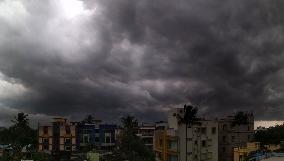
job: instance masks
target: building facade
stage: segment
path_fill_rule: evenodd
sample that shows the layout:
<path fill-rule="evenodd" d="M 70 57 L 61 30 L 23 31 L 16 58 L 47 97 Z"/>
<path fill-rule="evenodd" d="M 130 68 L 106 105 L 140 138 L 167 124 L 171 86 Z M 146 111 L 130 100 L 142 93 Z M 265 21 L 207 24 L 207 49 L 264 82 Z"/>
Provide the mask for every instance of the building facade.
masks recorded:
<path fill-rule="evenodd" d="M 248 159 L 250 158 L 248 157 L 256 157 L 252 155 L 254 154 L 253 153 L 257 154 L 257 151 L 260 150 L 260 143 L 258 142 L 253 142 L 249 143 L 246 143 L 248 144 L 244 147 L 240 147 L 234 148 L 234 161 L 244 161 Z"/>
<path fill-rule="evenodd" d="M 167 126 L 159 126 L 159 124 L 156 128 L 155 132 L 154 153 L 155 151 L 156 161 L 178 161 L 178 155 L 179 157 L 178 150 L 178 138 L 176 134 L 175 133 L 174 129 L 168 129 Z"/>
<path fill-rule="evenodd" d="M 254 132 L 254 117 L 252 113 L 245 113 L 248 117 L 248 124 L 238 125 L 233 125 L 234 120 L 234 116 L 228 116 L 222 119 L 218 119 L 219 125 L 219 161 L 230 161 L 234 160 L 234 148 L 237 147 L 245 147 L 247 144 L 247 142 L 251 142 L 253 138 Z"/>
<path fill-rule="evenodd" d="M 90 149 L 110 150 L 114 148 L 116 144 L 116 132 L 117 126 L 112 124 L 78 124 L 77 129 L 77 146 L 79 150 Z"/>
<path fill-rule="evenodd" d="M 50 124 L 39 124 L 38 129 L 38 151 L 41 151 L 50 153 L 56 156 L 58 156 L 65 153 L 71 153 L 76 150 L 76 125 L 72 124 L 67 121 L 67 119 L 58 117 L 59 118 L 54 118 L 52 123 Z"/>
<path fill-rule="evenodd" d="M 154 123 L 142 123 L 139 125 L 138 132 L 137 136 L 139 136 L 144 144 L 150 149 L 153 150 L 154 139 L 155 125 Z"/>
<path fill-rule="evenodd" d="M 51 124 L 42 124 L 38 126 L 38 150 L 40 151 L 51 152 L 53 147 L 53 129 Z"/>
<path fill-rule="evenodd" d="M 190 126 L 187 127 L 183 124 L 178 124 L 178 120 L 177 115 L 184 115 L 184 108 L 175 108 L 169 111 L 168 120 L 168 126 L 160 130 L 156 128 L 155 135 L 155 152 L 157 160 L 166 161 L 218 161 L 218 120 L 210 120 L 200 119 Z M 187 130 L 187 136 L 186 133 L 186 128 Z"/>

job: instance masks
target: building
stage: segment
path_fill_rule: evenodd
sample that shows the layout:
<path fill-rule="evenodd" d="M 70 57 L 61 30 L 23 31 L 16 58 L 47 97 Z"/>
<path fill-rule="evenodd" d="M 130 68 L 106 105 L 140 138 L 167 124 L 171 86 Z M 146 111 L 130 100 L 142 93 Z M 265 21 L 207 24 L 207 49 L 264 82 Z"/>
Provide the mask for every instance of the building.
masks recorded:
<path fill-rule="evenodd" d="M 43 151 L 51 153 L 51 152 L 53 149 L 53 130 L 52 123 L 48 123 L 44 124 L 40 124 L 38 127 L 38 151 Z"/>
<path fill-rule="evenodd" d="M 116 144 L 116 132 L 117 126 L 112 124 L 104 124 L 96 123 L 94 124 L 78 124 L 77 127 L 77 146 L 79 150 L 88 150 L 93 149 L 106 150 L 110 150 L 114 148 Z"/>
<path fill-rule="evenodd" d="M 168 126 L 164 124 L 162 125 L 160 124 L 156 126 L 155 135 L 154 150 L 156 158 L 156 161 L 178 161 L 178 138 L 175 133 L 174 129 L 168 129 Z"/>
<path fill-rule="evenodd" d="M 251 157 L 255 157 L 254 155 L 258 153 L 256 152 L 260 150 L 260 143 L 258 142 L 250 142 L 244 147 L 240 147 L 234 148 L 234 161 L 244 161 L 249 158 Z"/>
<path fill-rule="evenodd" d="M 184 108 L 175 108 L 169 111 L 168 120 L 168 127 L 166 127 L 162 130 L 158 130 L 156 126 L 155 137 L 155 152 L 157 160 L 164 161 L 186 161 L 186 157 L 188 161 L 218 161 L 218 120 L 210 120 L 200 119 L 193 124 L 187 128 L 184 124 L 178 124 L 177 115 L 184 115 Z M 186 127 L 187 129 L 187 137 L 186 134 Z M 187 143 L 187 148 L 185 147 Z"/>
<path fill-rule="evenodd" d="M 151 123 L 141 123 L 138 128 L 138 132 L 137 136 L 139 136 L 144 144 L 150 149 L 153 150 L 154 138 L 155 124 Z"/>
<path fill-rule="evenodd" d="M 39 124 L 38 129 L 38 151 L 41 151 L 50 153 L 56 156 L 64 155 L 67 154 L 67 156 L 73 152 L 74 151 L 76 151 L 76 125 L 68 122 L 66 118 L 57 117 L 59 118 L 54 118 L 52 123 L 48 124 Z"/>
<path fill-rule="evenodd" d="M 245 147 L 247 143 L 252 141 L 254 133 L 254 117 L 252 113 L 245 113 L 248 117 L 248 124 L 241 125 L 237 125 L 233 126 L 234 118 L 234 116 L 228 116 L 224 118 L 218 120 L 219 126 L 219 161 L 232 161 L 234 158 L 234 148 L 237 147 Z"/>

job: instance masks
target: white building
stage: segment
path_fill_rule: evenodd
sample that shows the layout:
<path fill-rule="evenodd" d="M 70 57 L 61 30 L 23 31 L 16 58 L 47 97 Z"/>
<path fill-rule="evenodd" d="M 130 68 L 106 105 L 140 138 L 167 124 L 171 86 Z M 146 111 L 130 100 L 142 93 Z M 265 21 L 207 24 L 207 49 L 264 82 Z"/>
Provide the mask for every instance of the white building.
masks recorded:
<path fill-rule="evenodd" d="M 170 111 L 168 117 L 169 128 L 174 129 L 176 134 L 178 137 L 178 144 L 179 148 L 178 159 L 180 161 L 186 161 L 186 154 L 187 156 L 187 161 L 218 161 L 218 120 L 209 120 L 201 119 L 189 127 L 187 127 L 187 137 L 186 134 L 186 128 L 185 124 L 178 124 L 177 115 L 184 116 L 184 108 L 176 108 L 171 110 Z M 187 152 L 186 149 L 186 143 L 187 145 Z"/>

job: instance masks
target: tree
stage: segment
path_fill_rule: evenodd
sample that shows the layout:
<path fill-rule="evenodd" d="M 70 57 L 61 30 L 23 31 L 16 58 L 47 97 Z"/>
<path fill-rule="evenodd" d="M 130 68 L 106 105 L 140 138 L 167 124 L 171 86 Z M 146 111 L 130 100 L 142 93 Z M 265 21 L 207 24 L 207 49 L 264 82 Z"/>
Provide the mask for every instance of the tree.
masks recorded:
<path fill-rule="evenodd" d="M 30 128 L 29 123 L 28 114 L 26 114 L 22 112 L 19 112 L 12 121 L 15 124 L 9 128 L 9 132 L 8 132 L 10 136 L 9 138 L 10 140 L 9 141 L 13 150 L 13 156 L 14 160 L 21 160 L 22 156 L 22 154 L 21 152 L 23 148 L 24 147 L 30 144 L 33 145 L 37 144 L 36 143 L 36 131 Z"/>
<path fill-rule="evenodd" d="M 262 131 L 258 131 L 255 133 L 254 134 L 254 141 L 259 142 L 263 145 L 272 144 L 280 144 L 284 139 L 283 140 L 284 132 L 284 124 L 280 125 L 277 125 L 273 127 L 270 127 Z"/>
<path fill-rule="evenodd" d="M 16 127 L 27 128 L 29 127 L 29 123 L 28 114 L 26 114 L 22 112 L 21 112 L 17 114 L 18 115 L 14 117 L 14 120 L 10 120 L 15 124 L 12 126 Z"/>
<path fill-rule="evenodd" d="M 237 112 L 234 116 L 234 119 L 232 123 L 233 126 L 240 125 L 247 125 L 249 123 L 248 119 L 248 115 L 244 112 L 242 111 Z"/>
<path fill-rule="evenodd" d="M 81 123 L 86 124 L 94 124 L 95 122 L 95 117 L 93 115 L 89 115 L 82 121 L 81 122 Z"/>
<path fill-rule="evenodd" d="M 153 152 L 145 146 L 141 139 L 135 134 L 137 134 L 138 126 L 138 120 L 131 116 L 126 116 L 128 117 L 124 117 L 121 119 L 122 125 L 123 130 L 120 142 L 118 151 L 114 153 L 116 153 L 116 158 L 113 160 L 120 160 L 139 161 L 154 161 L 155 159 Z"/>
<path fill-rule="evenodd" d="M 189 126 L 190 128 L 192 125 L 193 124 L 197 121 L 197 116 L 198 108 L 196 107 L 191 106 L 193 105 L 186 105 L 185 103 L 184 108 L 183 115 L 177 114 L 178 122 L 180 124 L 185 124 L 186 128 L 185 127 L 186 131 L 185 129 L 186 135 L 185 139 L 186 147 L 186 153 L 185 157 L 186 161 L 187 161 L 187 139 L 188 141 L 187 135 L 188 131 L 187 131 Z"/>
<path fill-rule="evenodd" d="M 126 132 L 132 135 L 135 135 L 138 131 L 138 122 L 136 118 L 135 120 L 135 118 L 131 116 L 126 116 L 128 117 L 123 117 L 121 118 L 121 122 L 123 126 L 124 132 Z"/>
<path fill-rule="evenodd" d="M 38 152 L 33 154 L 31 159 L 35 161 L 49 161 L 51 157 L 50 156 L 49 154 L 41 152 Z"/>

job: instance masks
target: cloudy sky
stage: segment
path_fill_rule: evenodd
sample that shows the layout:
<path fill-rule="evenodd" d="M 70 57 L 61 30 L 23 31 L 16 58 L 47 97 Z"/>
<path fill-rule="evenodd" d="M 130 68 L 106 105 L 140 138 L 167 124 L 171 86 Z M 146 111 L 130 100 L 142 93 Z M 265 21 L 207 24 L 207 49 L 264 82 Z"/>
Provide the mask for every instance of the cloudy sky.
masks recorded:
<path fill-rule="evenodd" d="M 284 114 L 284 43 L 283 17 L 284 2 L 280 0 L 269 1 L 265 0 L 145 0 L 6 0 L 0 0 L 0 125 L 7 125 L 12 115 L 19 111 L 23 111 L 29 113 L 32 119 L 39 120 L 61 115 L 79 119 L 88 114 L 94 114 L 98 117 L 105 120 L 116 121 L 123 115 L 130 114 L 137 116 L 140 120 L 155 121 L 165 118 L 165 111 L 172 107 L 181 107 L 186 103 L 191 103 L 199 106 L 199 113 L 203 116 L 218 116 L 241 110 L 254 111 L 257 120 L 284 120 Z"/>

